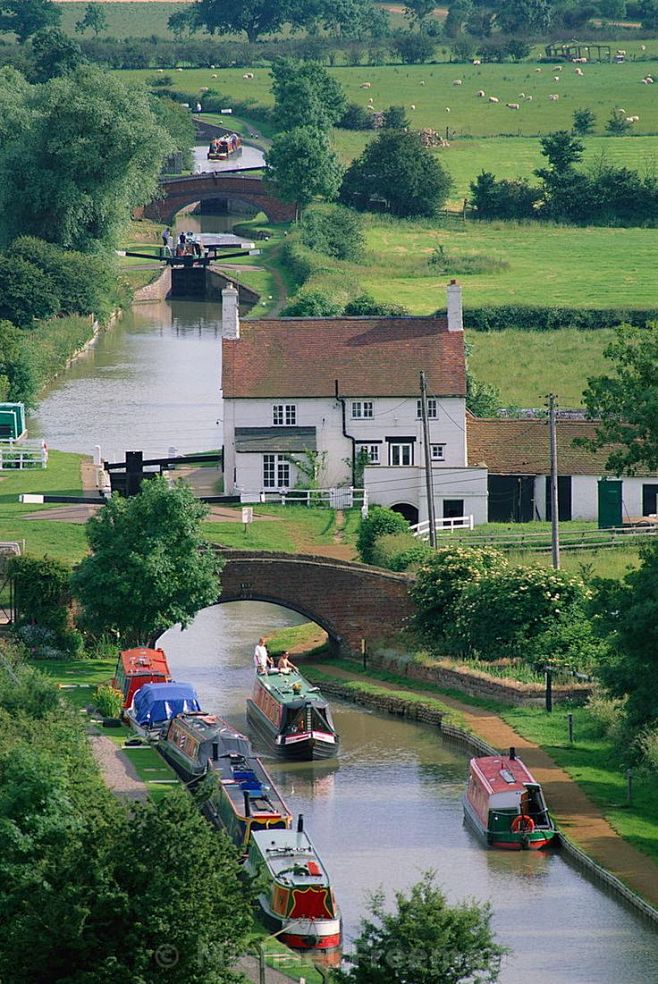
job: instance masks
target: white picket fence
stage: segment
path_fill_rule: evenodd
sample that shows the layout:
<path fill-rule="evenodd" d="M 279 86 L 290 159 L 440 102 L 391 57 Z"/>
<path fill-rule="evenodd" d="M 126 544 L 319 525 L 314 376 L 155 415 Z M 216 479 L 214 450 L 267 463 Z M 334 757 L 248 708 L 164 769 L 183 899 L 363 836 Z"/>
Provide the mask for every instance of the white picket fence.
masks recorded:
<path fill-rule="evenodd" d="M 7 442 L 3 441 L 0 445 L 0 470 L 20 469 L 46 469 L 48 460 L 48 449 L 44 442 L 36 441 Z"/>
<path fill-rule="evenodd" d="M 442 518 L 435 521 L 435 530 L 438 535 L 454 532 L 458 530 L 474 530 L 474 518 L 472 514 L 468 516 Z M 430 525 L 429 521 L 425 521 L 415 525 L 410 528 L 413 535 L 417 538 L 424 541 L 428 541 L 430 537 Z"/>
<path fill-rule="evenodd" d="M 367 516 L 368 506 L 368 494 L 366 489 L 359 489 L 351 487 L 338 487 L 327 489 L 268 489 L 254 493 L 241 491 L 241 501 L 245 503 L 262 502 L 271 502 L 283 505 L 302 505 L 312 507 L 324 507 L 334 509 L 341 509 L 360 508 Z"/>

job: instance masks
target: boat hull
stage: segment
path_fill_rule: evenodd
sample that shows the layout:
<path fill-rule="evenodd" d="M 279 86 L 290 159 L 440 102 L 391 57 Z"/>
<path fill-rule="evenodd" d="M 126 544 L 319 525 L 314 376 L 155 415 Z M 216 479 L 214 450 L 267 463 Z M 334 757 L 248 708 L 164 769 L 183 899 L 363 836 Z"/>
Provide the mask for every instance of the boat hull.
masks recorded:
<path fill-rule="evenodd" d="M 276 755 L 289 759 L 306 760 L 322 760 L 336 757 L 338 750 L 338 740 L 337 736 L 315 731 L 290 735 L 281 735 L 270 721 L 260 710 L 252 699 L 248 698 L 246 704 L 246 714 L 249 725 L 264 739 Z"/>
<path fill-rule="evenodd" d="M 530 832 L 517 832 L 510 830 L 491 830 L 486 827 L 468 799 L 466 794 L 462 799 L 465 819 L 469 825 L 485 842 L 489 847 L 505 850 L 539 850 L 553 845 L 556 833 L 555 829 L 536 828 Z"/>
<path fill-rule="evenodd" d="M 176 754 L 169 744 L 165 741 L 159 741 L 156 746 L 157 749 L 162 756 L 171 766 L 180 778 L 189 786 L 193 786 L 206 776 L 206 769 L 200 770 L 193 770 L 189 764 L 189 760 Z"/>
<path fill-rule="evenodd" d="M 279 940 L 290 948 L 307 953 L 315 959 L 329 966 L 339 966 L 341 959 L 342 929 L 340 917 L 335 919 L 286 919 L 274 913 L 269 904 L 267 896 L 263 894 L 258 897 L 259 913 L 267 928 L 276 933 Z"/>

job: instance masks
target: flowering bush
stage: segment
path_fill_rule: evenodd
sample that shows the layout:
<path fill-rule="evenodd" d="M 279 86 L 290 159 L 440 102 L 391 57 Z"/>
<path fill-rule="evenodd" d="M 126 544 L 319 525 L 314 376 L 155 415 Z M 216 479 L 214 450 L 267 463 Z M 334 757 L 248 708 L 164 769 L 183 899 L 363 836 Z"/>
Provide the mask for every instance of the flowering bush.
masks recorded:
<path fill-rule="evenodd" d="M 98 686 L 94 694 L 94 704 L 101 715 L 105 718 L 120 718 L 123 703 L 123 696 L 121 692 L 108 684 L 103 684 Z"/>

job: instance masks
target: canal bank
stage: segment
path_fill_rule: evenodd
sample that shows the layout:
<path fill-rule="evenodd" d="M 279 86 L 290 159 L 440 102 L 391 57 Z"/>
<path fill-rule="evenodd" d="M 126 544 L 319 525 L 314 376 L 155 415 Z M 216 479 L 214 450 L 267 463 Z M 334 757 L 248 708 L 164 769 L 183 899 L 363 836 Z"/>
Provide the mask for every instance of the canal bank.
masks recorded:
<path fill-rule="evenodd" d="M 562 842 L 569 856 L 593 877 L 620 895 L 658 927 L 658 866 L 645 854 L 639 851 L 621 837 L 580 787 L 539 745 L 523 737 L 491 710 L 461 701 L 451 696 L 381 679 L 376 673 L 356 673 L 324 661 L 305 665 L 304 670 L 328 692 L 397 714 L 404 714 L 437 726 L 449 737 L 460 742 L 474 754 L 488 754 L 514 746 L 543 788 L 552 813 L 559 823 Z M 410 708 L 405 709 L 400 698 L 386 698 L 386 692 L 406 692 L 415 699 Z M 442 723 L 441 706 L 458 715 L 459 724 Z M 364 682 L 375 686 L 370 693 L 362 689 Z M 359 693 L 347 687 L 349 683 L 357 685 Z"/>

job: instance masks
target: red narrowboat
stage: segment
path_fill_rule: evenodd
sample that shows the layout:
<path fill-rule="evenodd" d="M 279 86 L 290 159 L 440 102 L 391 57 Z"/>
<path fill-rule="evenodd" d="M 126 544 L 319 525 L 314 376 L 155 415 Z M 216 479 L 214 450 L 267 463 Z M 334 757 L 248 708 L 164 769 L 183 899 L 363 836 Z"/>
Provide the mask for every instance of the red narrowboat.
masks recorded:
<path fill-rule="evenodd" d="M 144 685 L 150 683 L 169 683 L 172 679 L 165 654 L 162 649 L 152 649 L 143 647 L 121 651 L 112 685 L 123 694 L 123 708 L 128 708 L 132 705 L 135 692 Z"/>
<path fill-rule="evenodd" d="M 470 760 L 468 785 L 463 800 L 465 818 L 491 847 L 515 850 L 526 849 L 538 849 L 548 846 L 556 835 L 556 829 L 548 811 L 540 784 L 536 782 L 527 768 L 516 755 L 514 748 L 510 748 L 509 755 L 489 756 L 474 758 Z"/>

